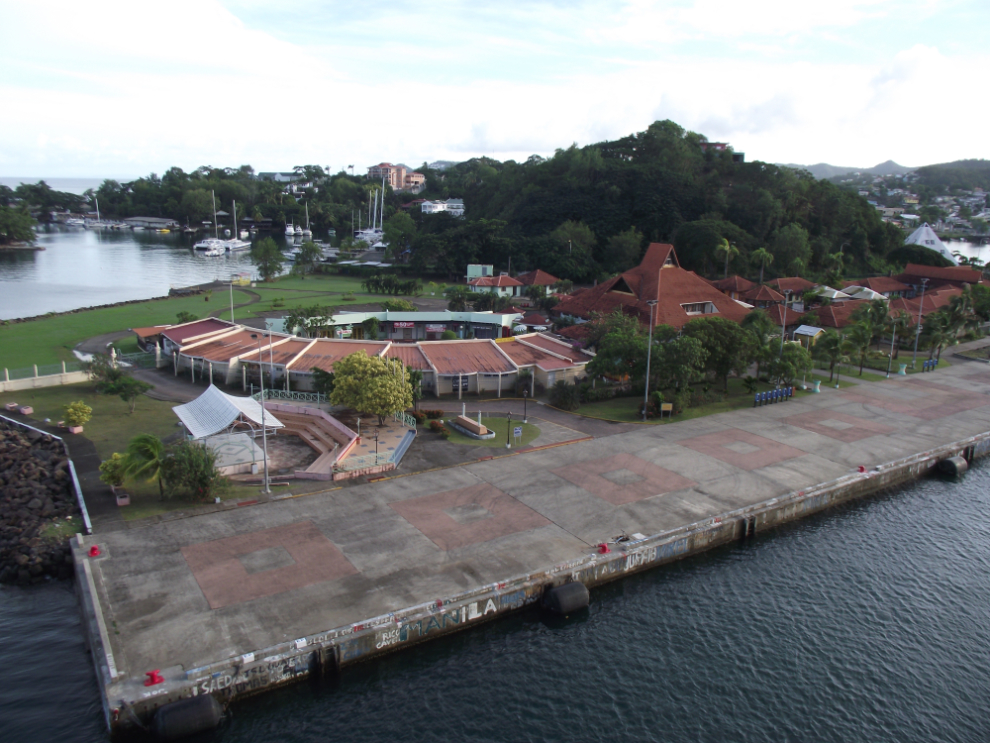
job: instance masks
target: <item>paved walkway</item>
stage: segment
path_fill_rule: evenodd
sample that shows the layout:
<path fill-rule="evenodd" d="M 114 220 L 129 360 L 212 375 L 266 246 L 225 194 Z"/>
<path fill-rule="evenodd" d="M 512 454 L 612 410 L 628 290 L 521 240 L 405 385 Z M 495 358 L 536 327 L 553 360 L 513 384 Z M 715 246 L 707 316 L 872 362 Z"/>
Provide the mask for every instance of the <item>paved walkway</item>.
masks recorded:
<path fill-rule="evenodd" d="M 990 368 L 973 364 L 808 396 L 766 407 L 736 411 L 663 426 L 643 426 L 594 440 L 337 490 L 96 536 L 106 556 L 91 562 L 107 622 L 117 630 L 110 637 L 118 667 L 134 679 L 151 669 L 189 668 L 235 656 L 586 556 L 603 540 L 630 533 L 654 534 L 844 476 L 862 466 L 871 467 L 989 430 Z"/>

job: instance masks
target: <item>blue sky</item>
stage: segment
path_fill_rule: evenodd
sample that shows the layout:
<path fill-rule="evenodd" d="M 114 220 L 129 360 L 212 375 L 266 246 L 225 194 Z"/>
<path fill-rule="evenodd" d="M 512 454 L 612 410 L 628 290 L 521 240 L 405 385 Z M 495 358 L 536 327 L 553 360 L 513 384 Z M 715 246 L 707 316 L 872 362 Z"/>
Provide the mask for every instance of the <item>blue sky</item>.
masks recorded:
<path fill-rule="evenodd" d="M 654 120 L 668 118 L 765 161 L 867 166 L 891 158 L 907 166 L 990 155 L 985 135 L 990 108 L 983 87 L 990 56 L 981 37 L 990 26 L 990 2 L 971 0 L 691 1 L 436 3 L 372 0 L 363 3 L 250 0 L 173 0 L 169 2 L 0 2 L 0 94 L 5 102 L 0 141 L 0 176 L 131 176 L 178 167 L 251 165 L 262 171 L 308 163 L 362 169 L 383 160 L 414 165 L 437 159 L 461 160 L 480 155 L 517 159 L 642 131 Z"/>

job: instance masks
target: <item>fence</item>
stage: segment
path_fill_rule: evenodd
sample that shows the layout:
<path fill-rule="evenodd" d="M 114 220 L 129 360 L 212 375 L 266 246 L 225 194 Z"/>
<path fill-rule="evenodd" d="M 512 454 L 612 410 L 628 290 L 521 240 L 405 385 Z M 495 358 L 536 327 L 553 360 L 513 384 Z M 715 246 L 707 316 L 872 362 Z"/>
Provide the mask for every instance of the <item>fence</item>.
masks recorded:
<path fill-rule="evenodd" d="M 51 376 L 76 372 L 83 371 L 83 367 L 82 362 L 76 361 L 58 363 L 57 364 L 39 365 L 15 369 L 4 369 L 4 376 L 3 381 L 12 381 L 31 378 Z"/>
<path fill-rule="evenodd" d="M 139 352 L 130 354 L 117 354 L 116 359 L 120 365 L 141 368 L 156 368 L 156 356 L 152 353 Z"/>
<path fill-rule="evenodd" d="M 348 457 L 334 465 L 334 470 L 344 472 L 380 466 L 392 463 L 395 459 L 395 452 L 382 452 L 384 453 L 362 455 L 360 456 Z"/>
<path fill-rule="evenodd" d="M 299 402 L 324 403 L 329 403 L 327 396 L 319 393 L 287 391 L 278 389 L 267 389 L 263 390 L 265 400 L 287 400 Z M 414 429 L 417 427 L 416 419 L 402 410 L 392 414 L 393 420 Z M 261 391 L 250 395 L 256 402 L 261 400 Z"/>
<path fill-rule="evenodd" d="M 265 388 L 263 397 L 267 400 L 287 400 L 301 402 L 308 402 L 320 404 L 329 402 L 327 396 L 319 393 L 288 391 L 277 389 Z M 260 391 L 251 395 L 252 399 L 260 402 L 262 393 Z"/>

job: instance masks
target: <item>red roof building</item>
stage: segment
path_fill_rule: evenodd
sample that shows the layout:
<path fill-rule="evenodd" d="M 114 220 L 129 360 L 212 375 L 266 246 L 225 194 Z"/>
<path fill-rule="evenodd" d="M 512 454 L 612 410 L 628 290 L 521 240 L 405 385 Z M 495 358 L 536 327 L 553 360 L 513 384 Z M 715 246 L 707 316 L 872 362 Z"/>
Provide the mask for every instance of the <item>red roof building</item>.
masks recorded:
<path fill-rule="evenodd" d="M 519 288 L 524 285 L 518 280 L 507 275 L 503 274 L 498 276 L 483 276 L 471 279 L 467 282 L 472 292 L 486 292 L 498 294 L 500 296 L 519 296 Z"/>
<path fill-rule="evenodd" d="M 801 295 L 806 291 L 815 287 L 814 283 L 803 278 L 799 277 L 783 277 L 768 281 L 767 284 L 782 294 Z"/>
<path fill-rule="evenodd" d="M 964 266 L 938 267 L 915 264 L 908 264 L 903 273 L 893 277 L 899 281 L 912 287 L 919 294 L 923 279 L 928 279 L 927 290 L 943 286 L 950 286 L 960 288 L 965 284 L 975 284 L 980 282 L 982 275 L 980 270 Z"/>
<path fill-rule="evenodd" d="M 765 308 L 778 303 L 784 302 L 785 296 L 765 285 L 754 285 L 752 288 L 742 293 L 739 299 L 760 308 Z"/>
<path fill-rule="evenodd" d="M 536 270 L 517 275 L 516 279 L 526 286 L 536 285 L 539 286 L 550 286 L 557 283 L 559 279 L 541 269 Z"/>
<path fill-rule="evenodd" d="M 673 245 L 654 243 L 649 246 L 640 265 L 589 289 L 569 296 L 552 309 L 554 316 L 567 316 L 584 320 L 590 319 L 592 313 L 608 314 L 616 310 L 637 317 L 644 326 L 650 322 L 649 300 L 657 300 L 652 313 L 654 325 L 666 324 L 678 329 L 693 319 L 710 316 L 717 316 L 738 322 L 747 314 L 748 309 L 724 294 L 692 272 L 680 268 Z"/>
<path fill-rule="evenodd" d="M 710 282 L 713 286 L 724 293 L 732 299 L 742 299 L 741 295 L 745 292 L 749 291 L 755 287 L 755 283 L 737 275 L 733 275 L 721 280 Z"/>

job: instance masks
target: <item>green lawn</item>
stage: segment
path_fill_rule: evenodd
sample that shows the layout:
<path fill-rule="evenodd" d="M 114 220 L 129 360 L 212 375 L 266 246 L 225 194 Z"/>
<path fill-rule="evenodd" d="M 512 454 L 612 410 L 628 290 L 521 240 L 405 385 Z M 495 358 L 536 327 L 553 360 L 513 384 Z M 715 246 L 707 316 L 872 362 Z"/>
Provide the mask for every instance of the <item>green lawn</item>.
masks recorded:
<path fill-rule="evenodd" d="M 131 438 L 141 433 L 151 433 L 163 439 L 181 433 L 177 418 L 171 411 L 174 404 L 155 400 L 144 396 L 139 399 L 134 414 L 129 414 L 129 406 L 117 397 L 111 397 L 95 394 L 91 382 L 77 385 L 57 386 L 13 393 L 0 393 L 0 406 L 10 401 L 34 407 L 33 417 L 40 420 L 51 418 L 53 422 L 61 420 L 64 406 L 80 399 L 93 408 L 93 417 L 84 427 L 83 435 L 94 443 L 101 459 L 108 459 L 113 452 L 123 452 Z M 179 497 L 162 501 L 156 482 L 128 482 L 124 487 L 131 496 L 131 505 L 123 508 L 122 514 L 127 521 L 168 512 L 193 508 L 200 504 Z M 235 485 L 222 496 L 224 500 L 254 498 L 260 491 L 260 486 Z M 64 431 L 63 437 L 73 436 Z"/>
<path fill-rule="evenodd" d="M 503 417 L 486 417 L 482 416 L 482 424 L 495 433 L 495 438 L 487 440 L 477 440 L 463 435 L 448 425 L 448 429 L 451 433 L 449 441 L 456 444 L 460 444 L 504 449 L 505 445 L 509 422 Z M 510 434 L 509 439 L 513 449 L 527 445 L 537 438 L 541 432 L 535 424 L 523 424 L 520 420 L 514 419 L 510 422 L 513 428 L 521 426 L 523 430 L 521 439 L 515 439 Z M 425 433 L 435 435 L 427 427 Z"/>
<path fill-rule="evenodd" d="M 49 418 L 54 422 L 63 419 L 63 408 L 68 403 L 81 400 L 93 409 L 93 417 L 84 427 L 84 435 L 95 444 L 101 459 L 109 458 L 113 452 L 123 452 L 129 440 L 140 433 L 151 433 L 163 439 L 179 432 L 178 419 L 171 411 L 175 404 L 154 400 L 142 395 L 138 400 L 135 412 L 130 414 L 128 405 L 119 398 L 95 394 L 92 383 L 51 387 L 15 392 L 0 393 L 0 404 L 16 402 L 22 405 L 31 405 L 34 409 L 33 417 L 40 420 Z"/>
<path fill-rule="evenodd" d="M 648 423 L 655 424 L 695 419 L 718 413 L 744 408 L 753 407 L 753 394 L 749 393 L 739 378 L 729 378 L 729 395 L 722 401 L 687 408 L 679 415 L 671 417 L 664 416 L 662 420 L 656 418 L 648 419 Z M 643 398 L 638 397 L 619 397 L 604 401 L 584 404 L 575 412 L 580 415 L 623 422 L 643 422 L 639 410 Z M 773 389 L 772 385 L 760 382 L 757 387 L 757 391 L 761 392 Z M 795 384 L 795 397 L 814 393 L 800 391 Z M 853 386 L 843 379 L 840 383 L 840 387 Z M 818 375 L 808 376 L 808 386 Z M 822 381 L 822 387 L 826 388 L 827 376 Z"/>
<path fill-rule="evenodd" d="M 57 316 L 22 323 L 0 324 L 0 368 L 14 369 L 75 360 L 71 350 L 81 341 L 102 334 L 131 328 L 176 322 L 176 314 L 184 310 L 203 318 L 212 310 L 229 306 L 229 293 L 218 292 L 207 302 L 200 296 L 170 298 Z M 248 302 L 252 297 L 235 288 L 234 304 Z"/>

